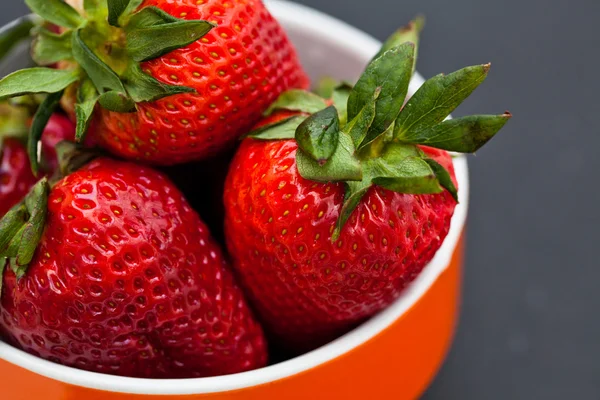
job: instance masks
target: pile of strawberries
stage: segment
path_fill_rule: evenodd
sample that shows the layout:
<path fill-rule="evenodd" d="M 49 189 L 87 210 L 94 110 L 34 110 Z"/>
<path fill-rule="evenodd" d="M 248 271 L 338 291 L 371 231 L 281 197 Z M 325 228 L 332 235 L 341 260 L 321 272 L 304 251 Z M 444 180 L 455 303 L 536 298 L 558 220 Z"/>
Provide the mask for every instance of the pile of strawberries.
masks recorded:
<path fill-rule="evenodd" d="M 72 367 L 121 376 L 153 378 L 187 378 L 229 374 L 264 367 L 269 360 L 267 343 L 292 355 L 316 348 L 342 335 L 392 303 L 432 259 L 446 237 L 458 197 L 451 152 L 473 153 L 493 137 L 508 120 L 511 114 L 471 116 L 452 120 L 446 118 L 486 78 L 490 65 L 477 65 L 431 79 L 407 101 L 408 85 L 414 72 L 421 21 L 417 20 L 390 37 L 354 86 L 327 80 L 308 93 L 309 81 L 285 32 L 259 0 L 25 0 L 39 17 L 33 28 L 32 58 L 38 66 L 11 74 L 0 81 L 0 288 L 0 336 L 8 343 L 43 358 Z M 200 219 L 198 211 L 210 221 L 211 229 Z"/>

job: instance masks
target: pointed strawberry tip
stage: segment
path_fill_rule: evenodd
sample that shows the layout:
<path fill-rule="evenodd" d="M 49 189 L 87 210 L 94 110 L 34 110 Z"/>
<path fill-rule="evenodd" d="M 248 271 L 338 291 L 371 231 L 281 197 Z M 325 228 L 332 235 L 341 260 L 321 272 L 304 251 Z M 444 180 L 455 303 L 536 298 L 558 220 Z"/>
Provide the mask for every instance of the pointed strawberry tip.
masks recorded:
<path fill-rule="evenodd" d="M 507 111 L 505 111 L 503 115 L 502 113 L 502 117 L 507 118 L 505 119 L 510 119 L 514 116 L 513 115 L 511 112 Z"/>

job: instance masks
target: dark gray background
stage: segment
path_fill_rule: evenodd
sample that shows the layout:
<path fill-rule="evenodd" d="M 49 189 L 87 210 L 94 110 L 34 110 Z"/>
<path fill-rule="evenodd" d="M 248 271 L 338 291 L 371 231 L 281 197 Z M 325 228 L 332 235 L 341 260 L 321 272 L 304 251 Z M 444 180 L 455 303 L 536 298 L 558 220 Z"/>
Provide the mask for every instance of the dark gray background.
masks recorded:
<path fill-rule="evenodd" d="M 447 362 L 425 399 L 495 400 L 518 399 L 600 399 L 600 329 L 598 285 L 600 281 L 600 265 L 592 256 L 592 247 L 599 244 L 600 205 L 599 170 L 600 131 L 595 118 L 600 112 L 598 69 L 600 64 L 600 2 L 596 0 L 402 0 L 298 0 L 340 18 L 381 39 L 420 12 L 429 19 L 423 40 L 419 70 L 426 78 L 441 72 L 450 72 L 467 65 L 492 61 L 493 67 L 487 82 L 454 114 L 514 112 L 514 118 L 498 138 L 471 160 L 473 193 L 469 229 L 469 246 L 462 320 L 455 345 Z M 0 22 L 4 23 L 27 11 L 22 2 L 3 0 L 0 6 Z"/>

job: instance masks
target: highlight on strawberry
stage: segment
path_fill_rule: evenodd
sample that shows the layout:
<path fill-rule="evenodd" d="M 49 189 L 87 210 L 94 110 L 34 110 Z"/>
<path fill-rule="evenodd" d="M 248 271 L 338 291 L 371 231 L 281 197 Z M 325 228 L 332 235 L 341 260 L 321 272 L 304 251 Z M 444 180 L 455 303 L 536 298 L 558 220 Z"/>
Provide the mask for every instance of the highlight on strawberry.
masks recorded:
<path fill-rule="evenodd" d="M 254 318 L 226 263 L 225 258 L 206 227 L 177 188 L 163 175 L 148 167 L 78 151 L 64 141 L 59 147 L 63 178 L 52 181 L 44 178 L 38 182 L 24 200 L 10 210 L 0 222 L 0 259 L 8 261 L 0 263 L 0 336 L 9 343 L 28 352 L 57 363 L 95 372 L 124 376 L 150 378 L 189 378 L 231 374 L 262 367 L 267 363 L 267 350 L 261 327 Z"/>
<path fill-rule="evenodd" d="M 177 0 L 92 0 L 64 2 L 60 0 L 25 0 L 30 9 L 43 19 L 35 30 L 32 54 L 39 67 L 18 71 L 0 81 L 0 99 L 34 93 L 45 93 L 49 95 L 41 108 L 47 116 L 61 103 L 74 114 L 77 124 L 77 141 L 83 139 L 92 120 L 97 121 L 97 135 L 102 146 L 118 156 L 154 164 L 171 165 L 205 158 L 232 146 L 236 139 L 260 119 L 260 115 L 281 92 L 291 88 L 307 88 L 308 80 L 285 33 L 260 0 L 222 2 L 214 0 L 199 1 Z M 44 129 L 42 120 L 33 135 Z"/>
<path fill-rule="evenodd" d="M 339 336 L 392 303 L 431 260 L 444 241 L 458 200 L 458 189 L 450 152 L 474 153 L 492 138 L 510 119 L 511 114 L 470 116 L 453 119 L 446 118 L 486 79 L 490 64 L 470 66 L 448 75 L 439 75 L 429 80 L 407 101 L 407 94 L 414 71 L 422 21 L 416 20 L 390 37 L 355 85 L 323 86 L 319 91 L 324 97 L 298 90 L 285 92 L 268 110 L 263 121 L 243 142 L 231 166 L 225 192 L 227 242 L 234 265 L 267 330 L 284 346 L 298 352 L 313 349 Z"/>

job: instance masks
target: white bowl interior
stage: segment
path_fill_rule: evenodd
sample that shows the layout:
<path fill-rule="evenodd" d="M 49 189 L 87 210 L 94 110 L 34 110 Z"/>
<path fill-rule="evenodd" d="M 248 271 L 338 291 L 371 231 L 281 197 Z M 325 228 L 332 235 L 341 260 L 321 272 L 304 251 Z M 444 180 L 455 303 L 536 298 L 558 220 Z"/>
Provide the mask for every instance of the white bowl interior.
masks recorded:
<path fill-rule="evenodd" d="M 417 279 L 393 305 L 350 333 L 316 350 L 296 358 L 258 370 L 227 376 L 208 378 L 177 380 L 153 380 L 117 377 L 89 372 L 58 365 L 33 356 L 0 342 L 0 358 L 44 376 L 74 385 L 121 393 L 179 395 L 212 393 L 235 390 L 262 384 L 285 378 L 302 372 L 340 356 L 376 336 L 413 306 L 438 278 L 448 265 L 463 229 L 467 215 L 469 190 L 467 165 L 464 157 L 456 157 L 455 164 L 460 190 L 460 203 L 453 218 L 450 233 L 434 259 Z M 381 43 L 366 34 L 336 19 L 306 7 L 285 1 L 266 1 L 270 9 L 285 27 L 299 51 L 304 64 L 313 79 L 328 76 L 353 81 L 358 77 L 370 59 L 379 49 Z M 424 81 L 417 75 L 411 85 L 412 94 Z M 21 52 L 21 56 L 13 60 L 13 66 L 23 64 L 25 52 Z"/>

